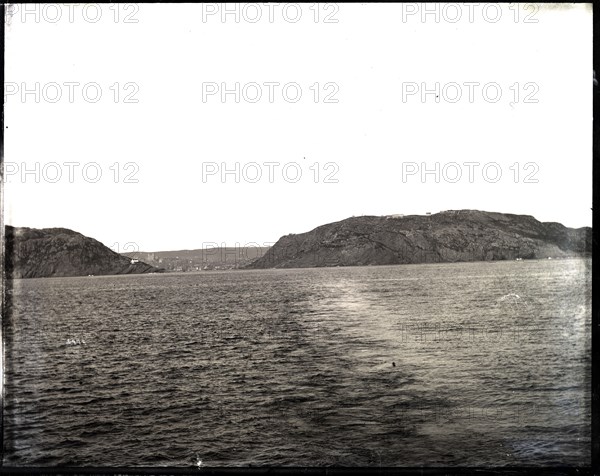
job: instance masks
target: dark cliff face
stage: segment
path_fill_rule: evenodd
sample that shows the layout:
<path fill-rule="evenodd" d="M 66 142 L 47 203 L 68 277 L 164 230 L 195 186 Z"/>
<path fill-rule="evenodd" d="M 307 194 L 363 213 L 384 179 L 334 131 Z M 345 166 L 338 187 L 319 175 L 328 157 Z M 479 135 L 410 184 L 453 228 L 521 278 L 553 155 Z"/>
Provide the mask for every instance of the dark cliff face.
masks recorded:
<path fill-rule="evenodd" d="M 5 227 L 5 269 L 7 278 L 25 278 L 125 274 L 136 274 L 162 271 L 142 262 L 131 264 L 131 260 L 116 253 L 96 240 L 68 229 L 59 228 L 40 229 Z"/>
<path fill-rule="evenodd" d="M 529 259 L 550 257 L 557 258 L 591 253 L 592 234 L 591 228 L 569 229 L 558 223 L 543 223 L 530 216 L 496 213 L 471 210 L 456 210 L 425 216 L 382 217 L 372 216 L 354 217 L 342 221 L 321 226 L 307 233 L 283 236 L 263 257 L 250 264 L 248 268 L 276 268 L 377 265 L 440 262 Z"/>

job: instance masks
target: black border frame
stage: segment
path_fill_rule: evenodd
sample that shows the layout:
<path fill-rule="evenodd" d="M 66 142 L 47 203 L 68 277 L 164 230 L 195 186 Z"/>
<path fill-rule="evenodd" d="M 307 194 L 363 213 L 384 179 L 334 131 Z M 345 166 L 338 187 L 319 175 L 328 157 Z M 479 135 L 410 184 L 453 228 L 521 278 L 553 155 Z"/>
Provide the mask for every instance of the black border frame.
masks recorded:
<path fill-rule="evenodd" d="M 218 475 L 247 474 L 251 475 L 278 474 L 289 475 L 294 474 L 331 476 L 345 474 L 355 475 L 366 474 L 389 475 L 394 474 L 428 476 L 441 474 L 446 475 L 462 475 L 471 474 L 479 476 L 505 474 L 517 476 L 534 474 L 579 476 L 590 475 L 600 475 L 600 371 L 598 367 L 600 363 L 600 306 L 592 300 L 592 388 L 591 465 L 578 467 L 560 467 L 542 466 L 520 467 L 516 466 L 494 467 L 445 467 L 441 466 L 384 468 L 376 467 L 258 467 L 254 468 L 236 467 L 211 468 L 155 467 L 12 467 L 3 465 L 4 415 L 4 366 L 5 362 L 4 327 L 4 311 L 6 284 L 4 272 L 4 191 L 2 185 L 3 181 L 4 145 L 4 99 L 0 121 L 0 281 L 1 288 L 0 311 L 0 338 L 1 342 L 0 363 L 0 405 L 1 409 L 0 416 L 0 475 L 50 474 L 48 475 L 67 474 L 98 475 L 103 474 L 144 475 L 182 475 L 186 474 L 201 475 Z M 599 183 L 600 177 L 600 122 L 594 115 L 592 140 L 593 150 L 593 204 L 598 204 L 600 197 Z M 592 233 L 593 237 L 592 252 L 592 293 L 595 297 L 600 291 L 600 275 L 597 271 L 598 263 L 598 233 L 595 226 L 599 221 L 599 210 L 592 208 Z M 7 3 L 0 5 L 2 20 L 0 28 L 2 63 L 0 77 L 3 87 L 5 78 L 5 11 Z M 600 109 L 599 85 L 593 84 L 593 110 L 596 115 Z M 592 3 L 593 13 L 593 32 L 595 37 L 598 32 L 599 21 L 595 14 L 593 2 L 558 2 L 562 3 Z M 597 51 L 593 52 L 593 69 L 600 74 Z M 139 2 L 149 4 L 162 2 Z M 113 3 L 105 1 L 95 3 Z M 496 3 L 511 3 L 505 1 Z"/>

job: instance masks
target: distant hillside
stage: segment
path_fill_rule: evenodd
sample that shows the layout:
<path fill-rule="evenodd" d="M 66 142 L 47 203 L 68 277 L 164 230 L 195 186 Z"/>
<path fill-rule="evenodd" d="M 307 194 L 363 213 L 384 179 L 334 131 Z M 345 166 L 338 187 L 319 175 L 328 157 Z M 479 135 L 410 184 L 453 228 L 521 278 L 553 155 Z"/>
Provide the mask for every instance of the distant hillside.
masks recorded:
<path fill-rule="evenodd" d="M 269 247 L 251 247 L 240 246 L 236 247 L 219 247 L 190 250 L 164 251 L 152 252 L 136 252 L 122 253 L 129 258 L 135 258 L 156 266 L 172 271 L 188 271 L 222 269 L 235 269 L 244 267 L 265 254 Z"/>
<path fill-rule="evenodd" d="M 324 225 L 306 233 L 284 236 L 262 257 L 249 264 L 247 268 L 277 268 L 376 265 L 441 262 L 501 260 L 544 258 L 558 258 L 591 253 L 592 228 L 569 229 L 558 223 L 542 223 L 531 216 L 497 213 L 472 210 L 451 210 L 431 215 L 395 215 L 386 217 L 374 216 L 352 217 L 339 222 Z"/>
<path fill-rule="evenodd" d="M 142 262 L 131 264 L 131 260 L 116 253 L 98 241 L 71 230 L 62 228 L 35 229 L 6 226 L 5 269 L 7 278 L 20 278 L 128 274 L 135 274 L 164 271 Z"/>

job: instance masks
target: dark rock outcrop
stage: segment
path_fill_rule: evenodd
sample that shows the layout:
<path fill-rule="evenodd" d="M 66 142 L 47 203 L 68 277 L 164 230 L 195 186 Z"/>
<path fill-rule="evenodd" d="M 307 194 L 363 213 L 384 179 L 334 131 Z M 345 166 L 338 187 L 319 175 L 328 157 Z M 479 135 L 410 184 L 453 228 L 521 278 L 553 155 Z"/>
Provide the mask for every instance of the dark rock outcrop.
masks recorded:
<path fill-rule="evenodd" d="M 34 229 L 5 226 L 5 274 L 7 278 L 24 278 L 127 274 L 137 274 L 163 271 L 143 262 L 131 263 L 131 259 L 124 257 L 113 251 L 98 241 L 71 230 L 62 228 Z"/>
<path fill-rule="evenodd" d="M 497 213 L 472 210 L 450 210 L 431 215 L 390 216 L 386 217 L 372 216 L 353 217 L 342 221 L 321 226 L 307 233 L 284 236 L 262 257 L 250 264 L 247 268 L 278 268 L 377 265 L 442 262 L 503 260 L 548 258 L 558 258 L 591 254 L 592 238 L 592 228 L 570 229 L 558 223 L 542 223 L 531 216 Z"/>

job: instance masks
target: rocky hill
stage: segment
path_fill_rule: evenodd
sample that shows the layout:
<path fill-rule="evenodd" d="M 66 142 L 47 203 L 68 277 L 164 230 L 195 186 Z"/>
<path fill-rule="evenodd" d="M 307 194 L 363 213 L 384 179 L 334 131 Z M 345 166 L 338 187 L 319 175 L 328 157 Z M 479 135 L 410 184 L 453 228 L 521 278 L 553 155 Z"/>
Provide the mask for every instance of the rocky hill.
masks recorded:
<path fill-rule="evenodd" d="M 5 231 L 5 269 L 7 278 L 23 278 L 125 274 L 137 274 L 163 271 L 143 262 L 131 263 L 131 259 L 120 255 L 98 241 L 71 230 L 62 228 L 35 229 L 6 226 Z"/>
<path fill-rule="evenodd" d="M 247 268 L 278 268 L 377 265 L 441 262 L 502 260 L 548 258 L 560 258 L 591 253 L 592 239 L 592 228 L 570 229 L 558 223 L 542 223 L 531 216 L 507 214 L 472 210 L 450 210 L 440 213 L 423 216 L 419 215 L 367 216 L 349 218 L 342 221 L 324 225 L 306 233 L 284 236 L 262 257 L 250 264 Z"/>

